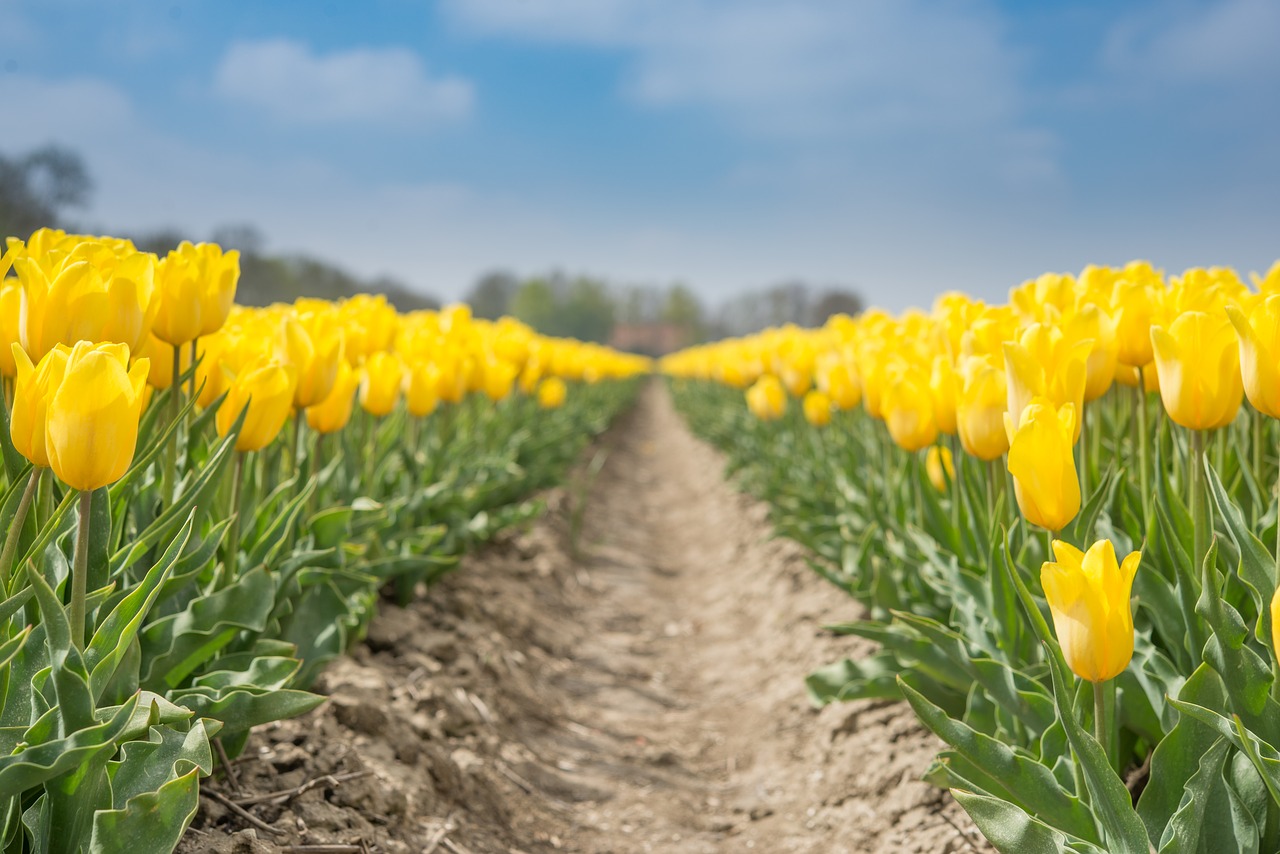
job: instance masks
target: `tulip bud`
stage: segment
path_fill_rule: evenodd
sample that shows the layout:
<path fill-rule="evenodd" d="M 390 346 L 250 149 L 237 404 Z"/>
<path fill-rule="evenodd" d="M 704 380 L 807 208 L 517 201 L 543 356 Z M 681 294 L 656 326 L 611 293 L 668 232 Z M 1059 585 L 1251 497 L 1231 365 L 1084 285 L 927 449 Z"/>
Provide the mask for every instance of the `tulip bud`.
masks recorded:
<path fill-rule="evenodd" d="M 1080 678 L 1096 683 L 1116 678 L 1128 665 L 1133 655 L 1134 635 L 1130 598 L 1132 583 L 1141 559 L 1141 552 L 1132 552 L 1118 565 L 1112 542 L 1100 539 L 1084 553 L 1062 541 L 1054 540 L 1052 545 L 1057 562 L 1044 562 L 1041 572 L 1041 581 L 1051 611 L 1056 633 L 1068 666 Z"/>
<path fill-rule="evenodd" d="M 484 381 L 483 390 L 487 397 L 495 403 L 509 396 L 514 385 L 518 369 L 513 363 L 500 359 L 488 359 L 483 367 Z"/>
<path fill-rule="evenodd" d="M 430 415 L 439 405 L 439 387 L 441 376 L 439 367 L 434 362 L 417 362 L 405 372 L 404 389 L 407 409 L 413 417 L 421 418 Z"/>
<path fill-rule="evenodd" d="M 926 472 L 932 485 L 940 492 L 946 493 L 949 484 L 954 482 L 955 476 L 954 462 L 950 449 L 944 446 L 934 445 L 928 449 L 926 456 Z"/>
<path fill-rule="evenodd" d="M 1004 373 L 990 364 L 985 358 L 974 356 L 965 361 L 962 373 L 962 383 L 957 404 L 957 426 L 961 444 L 968 453 L 984 461 L 996 460 L 1008 451 L 1009 441 L 1005 428 L 1005 414 L 1007 410 L 1007 391 Z"/>
<path fill-rule="evenodd" d="M 372 415 L 383 417 L 390 414 L 394 409 L 399 399 L 403 373 L 403 365 L 399 357 L 392 353 L 384 351 L 379 351 L 370 356 L 364 365 L 359 394 L 361 406 Z"/>
<path fill-rule="evenodd" d="M 335 328 L 325 328 L 322 323 L 314 324 L 310 330 L 294 317 L 290 316 L 283 319 L 279 352 L 281 360 L 293 368 L 297 376 L 297 382 L 294 393 L 294 407 L 305 409 L 327 398 L 332 391 L 337 377 L 339 363 L 343 361 L 343 350 L 341 333 Z"/>
<path fill-rule="evenodd" d="M 337 377 L 330 395 L 319 403 L 308 407 L 305 411 L 308 425 L 318 433 L 325 434 L 339 431 L 345 427 L 353 411 L 356 389 L 360 381 L 360 374 L 344 361 L 339 364 Z"/>
<path fill-rule="evenodd" d="M 809 424 L 816 427 L 825 427 L 830 423 L 832 416 L 832 403 L 829 397 L 821 391 L 815 389 L 809 391 L 803 398 L 802 406 L 804 415 Z"/>
<path fill-rule="evenodd" d="M 236 451 L 258 451 L 271 443 L 283 427 L 291 412 L 296 378 L 292 368 L 264 357 L 242 369 L 226 381 L 226 394 L 216 414 L 216 427 L 220 436 L 226 436 L 247 406 L 248 411 L 236 441 Z"/>
<path fill-rule="evenodd" d="M 538 388 L 538 405 L 544 409 L 552 409 L 562 407 L 567 395 L 567 388 L 563 380 L 558 377 L 548 377 L 541 382 Z"/>
<path fill-rule="evenodd" d="M 129 366 L 128 347 L 122 344 L 92 344 L 83 340 L 68 351 L 60 383 L 47 400 L 46 437 L 49 462 L 56 475 L 69 486 L 80 491 L 91 491 L 114 483 L 127 472 L 135 454 L 139 420 L 145 399 L 148 360 L 142 357 Z"/>
<path fill-rule="evenodd" d="M 1057 407 L 1072 404 L 1076 413 L 1081 413 L 1087 376 L 1087 363 L 1092 344 L 1091 340 L 1069 342 L 1058 328 L 1036 323 L 1027 327 L 1016 342 L 1006 342 L 1003 347 L 1006 369 L 1008 410 L 1016 427 L 1021 413 L 1035 397 L 1045 397 Z M 1078 419 L 1072 443 L 1078 438 L 1080 427 Z"/>
<path fill-rule="evenodd" d="M 930 383 L 934 415 L 940 432 L 950 435 L 957 434 L 957 414 L 958 378 L 953 364 L 950 358 L 939 354 L 933 361 Z"/>
<path fill-rule="evenodd" d="M 48 352 L 35 367 L 20 346 L 14 342 L 10 346 L 17 373 L 10 427 L 11 438 L 16 450 L 38 467 L 49 467 L 50 463 L 47 449 L 46 432 L 48 402 L 61 383 L 64 374 L 69 349 L 62 344 Z"/>
<path fill-rule="evenodd" d="M 152 329 L 154 336 L 170 346 L 180 347 L 199 337 L 203 327 L 201 314 L 203 289 L 199 268 L 187 257 L 176 250 L 170 252 L 156 267 L 155 278 L 158 306 Z"/>
<path fill-rule="evenodd" d="M 1196 311 L 1181 314 L 1168 328 L 1152 327 L 1151 336 L 1161 395 L 1166 411 L 1175 422 L 1189 429 L 1206 430 L 1225 426 L 1233 421 L 1244 398 L 1238 342 L 1228 318 Z"/>
<path fill-rule="evenodd" d="M 1023 516 L 1031 523 L 1052 531 L 1062 530 L 1079 512 L 1081 499 L 1078 476 L 1072 450 L 1076 428 L 1076 410 L 1070 403 L 1058 410 L 1048 399 L 1036 398 L 1024 410 L 1016 428 L 1010 413 L 1005 414 L 1006 431 L 1010 441 L 1008 468 L 1014 479 L 1015 496 Z"/>
<path fill-rule="evenodd" d="M 787 405 L 787 394 L 780 380 L 774 374 L 764 374 L 746 391 L 746 397 L 749 409 L 759 419 L 769 421 L 778 419 L 785 413 Z"/>
<path fill-rule="evenodd" d="M 1239 307 L 1233 305 L 1227 306 L 1226 311 L 1239 339 L 1239 354 L 1244 391 L 1254 408 L 1271 418 L 1280 418 L 1280 364 L 1276 360 L 1280 355 L 1280 295 L 1272 295 L 1259 303 L 1247 317 Z"/>
<path fill-rule="evenodd" d="M 934 406 L 927 380 L 920 371 L 908 370 L 899 377 L 888 382 L 881 401 L 885 421 L 893 441 L 906 451 L 918 451 L 936 442 L 939 432 L 934 412 Z"/>
<path fill-rule="evenodd" d="M 20 341 L 20 324 L 21 288 L 16 280 L 3 278 L 8 262 L 0 258 L 0 377 L 16 377 L 17 368 L 12 347 Z"/>

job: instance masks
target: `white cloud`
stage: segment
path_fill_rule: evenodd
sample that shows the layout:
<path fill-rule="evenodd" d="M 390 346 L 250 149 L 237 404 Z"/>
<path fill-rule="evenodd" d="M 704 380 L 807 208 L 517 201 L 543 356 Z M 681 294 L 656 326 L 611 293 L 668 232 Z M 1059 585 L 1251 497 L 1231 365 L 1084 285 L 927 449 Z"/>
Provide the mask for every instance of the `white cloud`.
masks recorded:
<path fill-rule="evenodd" d="M 1234 84 L 1267 81 L 1265 85 L 1273 85 L 1280 70 L 1280 51 L 1276 51 L 1276 36 L 1280 31 L 1280 4 L 1270 0 L 1226 0 L 1213 3 L 1159 3 L 1144 13 L 1126 17 L 1113 26 L 1104 44 L 1104 57 L 1112 70 L 1142 78 L 1159 78 L 1172 81 L 1201 81 Z"/>
<path fill-rule="evenodd" d="M 454 19 L 476 32 L 629 50 L 635 55 L 627 92 L 644 104 L 710 106 L 750 130 L 768 135 L 874 133 L 1000 128 L 1015 124 L 1019 103 L 1017 58 L 1004 42 L 1000 19 L 983 1 L 929 2 L 925 0 L 868 0 L 834 3 L 823 0 L 596 0 L 446 0 Z"/>
<path fill-rule="evenodd" d="M 214 90 L 225 99 L 260 108 L 281 123 L 308 126 L 371 123 L 387 126 L 434 126 L 456 122 L 468 116 L 475 100 L 471 83 L 459 77 L 430 75 L 418 55 L 404 48 L 357 48 L 318 56 L 307 45 L 286 39 L 232 43 L 215 72 Z"/>

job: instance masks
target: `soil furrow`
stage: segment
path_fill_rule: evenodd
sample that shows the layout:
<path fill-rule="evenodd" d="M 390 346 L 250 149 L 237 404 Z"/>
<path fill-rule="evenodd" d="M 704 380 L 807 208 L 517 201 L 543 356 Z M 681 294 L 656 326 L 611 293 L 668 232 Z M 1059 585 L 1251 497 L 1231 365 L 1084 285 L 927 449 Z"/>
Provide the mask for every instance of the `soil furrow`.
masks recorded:
<path fill-rule="evenodd" d="M 656 382 L 593 452 L 608 455 L 593 483 L 552 493 L 546 517 L 477 554 L 409 610 L 385 606 L 362 646 L 327 670 L 321 687 L 333 700 L 302 720 L 279 723 L 255 736 L 239 774 L 250 792 L 285 790 L 321 775 L 368 771 L 367 777 L 315 786 L 283 804 L 254 807 L 255 815 L 283 832 L 271 838 L 211 802 L 183 844 L 186 852 L 269 851 L 282 844 L 344 843 L 379 851 L 567 852 L 954 852 L 986 849 L 962 811 L 942 793 L 917 781 L 939 746 L 902 703 L 858 702 L 813 711 L 804 697 L 802 678 L 810 669 L 869 649 L 862 641 L 834 636 L 821 626 L 858 617 L 857 605 L 812 573 L 798 544 L 771 538 L 766 509 L 724 483 L 720 455 L 691 436 Z M 574 500 L 585 500 L 576 543 L 570 542 Z"/>

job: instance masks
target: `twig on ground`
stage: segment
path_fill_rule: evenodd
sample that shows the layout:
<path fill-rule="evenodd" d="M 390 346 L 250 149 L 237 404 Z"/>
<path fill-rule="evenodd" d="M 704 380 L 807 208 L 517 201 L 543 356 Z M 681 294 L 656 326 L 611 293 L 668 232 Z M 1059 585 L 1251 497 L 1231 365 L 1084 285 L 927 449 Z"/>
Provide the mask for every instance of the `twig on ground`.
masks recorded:
<path fill-rule="evenodd" d="M 453 823 L 454 814 L 450 813 L 446 818 L 440 828 L 434 832 L 427 842 L 422 854 L 432 854 L 445 840 L 450 832 L 457 828 Z"/>
<path fill-rule="evenodd" d="M 235 769 L 225 750 L 225 748 L 220 738 L 215 738 L 213 742 L 215 749 L 228 781 L 234 793 L 239 794 L 242 790 L 240 784 L 238 773 Z"/>
<path fill-rule="evenodd" d="M 236 803 L 241 806 L 248 806 L 263 803 L 283 804 L 313 788 L 323 784 L 327 784 L 337 786 L 344 782 L 371 775 L 371 771 L 360 771 L 333 775 L 326 775 L 308 780 L 296 787 L 290 789 L 260 794 L 244 798 L 236 799 Z"/>
<path fill-rule="evenodd" d="M 291 852 L 291 854 L 362 854 L 367 850 L 366 846 L 353 844 L 301 844 L 295 845 L 281 846 L 280 851 L 285 852 Z"/>
<path fill-rule="evenodd" d="M 285 835 L 286 831 L 278 829 L 266 823 L 227 797 L 211 789 L 201 788 L 200 794 L 224 806 L 257 828 L 274 835 Z"/>

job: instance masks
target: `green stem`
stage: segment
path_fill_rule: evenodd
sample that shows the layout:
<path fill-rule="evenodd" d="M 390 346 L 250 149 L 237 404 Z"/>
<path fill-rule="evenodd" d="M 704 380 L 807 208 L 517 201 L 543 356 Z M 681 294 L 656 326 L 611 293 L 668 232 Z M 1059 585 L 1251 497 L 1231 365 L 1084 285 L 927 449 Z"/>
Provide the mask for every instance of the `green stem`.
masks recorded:
<path fill-rule="evenodd" d="M 1151 519 L 1151 497 L 1150 478 L 1148 409 L 1145 390 L 1140 376 L 1138 385 L 1135 389 L 1135 406 L 1137 411 L 1138 441 L 1139 482 L 1142 498 L 1142 506 L 1144 529 L 1144 536 Z"/>
<path fill-rule="evenodd" d="M 1118 733 L 1112 725 L 1115 707 L 1114 680 L 1092 683 L 1094 702 L 1094 736 L 1106 755 L 1113 768 L 1118 756 L 1119 747 L 1117 738 Z"/>
<path fill-rule="evenodd" d="M 1211 520 L 1204 467 L 1205 451 L 1205 436 L 1202 430 L 1193 430 L 1191 436 L 1190 471 L 1191 506 L 1193 525 L 1193 564 L 1188 579 L 1195 579 L 1198 573 L 1208 573 L 1204 565 L 1208 554 L 1211 531 Z M 1193 611 L 1188 617 L 1189 623 L 1188 627 L 1189 637 L 1193 645 L 1192 656 L 1202 656 L 1205 640 L 1201 628 L 1201 622 Z M 1209 581 L 1206 576 L 1201 582 L 1202 589 Z"/>
<path fill-rule="evenodd" d="M 83 651 L 86 619 L 87 575 L 88 551 L 90 543 L 90 517 L 92 492 L 87 490 L 80 493 L 77 537 L 72 576 L 72 595 L 70 607 L 70 625 L 72 640 L 77 650 Z"/>
<path fill-rule="evenodd" d="M 13 561 L 24 525 L 41 477 L 46 468 L 37 466 L 32 469 L 15 514 L 5 538 L 3 549 L 0 553 L 0 593 L 7 595 Z"/>
<path fill-rule="evenodd" d="M 196 372 L 194 369 L 198 361 L 198 337 L 190 341 L 190 367 L 192 371 L 189 381 L 189 397 L 194 399 L 197 393 L 197 381 Z"/>
<path fill-rule="evenodd" d="M 230 511 L 232 520 L 229 528 L 221 574 L 216 585 L 216 589 L 224 589 L 231 581 L 235 573 L 239 550 L 242 515 L 242 495 L 245 458 L 248 452 L 236 452 L 232 478 L 232 487 Z"/>
<path fill-rule="evenodd" d="M 1263 428 L 1265 415 L 1257 411 L 1250 411 L 1251 446 L 1251 465 L 1255 481 L 1260 487 L 1264 481 L 1263 462 L 1263 445 L 1264 437 Z M 1254 506 L 1253 521 L 1255 526 L 1265 513 L 1268 504 L 1264 501 L 1261 506 Z"/>
<path fill-rule="evenodd" d="M 178 444 L 180 440 L 179 431 L 175 430 L 171 440 L 166 445 L 166 459 L 161 481 L 162 485 L 162 500 L 166 506 L 172 502 L 174 495 L 174 489 L 177 478 L 177 458 Z M 172 378 L 169 390 L 170 394 L 169 419 L 170 423 L 176 422 L 180 414 L 180 345 L 173 347 Z"/>
<path fill-rule="evenodd" d="M 1088 422 L 1086 408 L 1082 405 L 1079 413 L 1080 433 L 1077 443 L 1079 467 L 1078 475 L 1079 479 L 1080 492 L 1083 500 L 1087 502 L 1089 495 L 1089 440 L 1092 429 Z"/>

